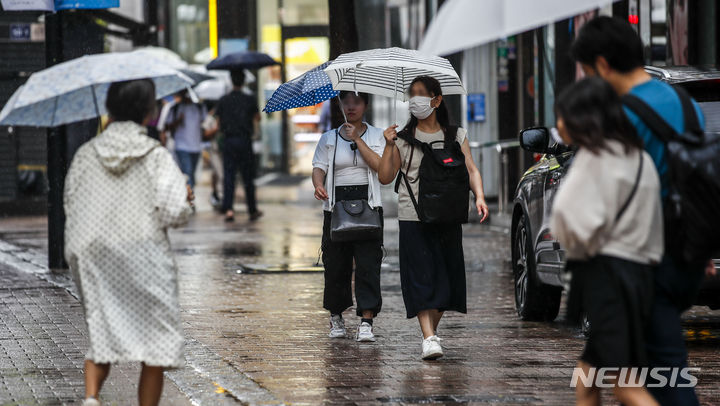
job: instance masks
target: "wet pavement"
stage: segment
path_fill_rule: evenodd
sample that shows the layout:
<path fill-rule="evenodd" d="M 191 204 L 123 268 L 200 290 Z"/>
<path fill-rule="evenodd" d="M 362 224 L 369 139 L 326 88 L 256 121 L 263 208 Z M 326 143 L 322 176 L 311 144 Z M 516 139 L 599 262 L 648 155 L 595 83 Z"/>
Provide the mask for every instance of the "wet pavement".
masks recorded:
<path fill-rule="evenodd" d="M 509 235 L 494 228 L 472 224 L 464 228 L 468 294 L 468 315 L 449 314 L 438 328 L 447 356 L 435 362 L 419 361 L 421 338 L 417 321 L 404 318 L 397 258 L 397 220 L 387 219 L 385 237 L 386 254 L 382 276 L 383 310 L 375 321 L 376 343 L 360 344 L 351 339 L 328 339 L 328 315 L 322 308 L 323 276 L 318 261 L 322 216 L 318 205 L 309 198 L 307 185 L 265 187 L 260 193 L 265 218 L 250 224 L 240 212 L 237 223 L 227 224 L 202 204 L 206 197 L 198 190 L 199 210 L 189 226 L 171 233 L 180 273 L 182 317 L 186 335 L 188 367 L 167 373 L 166 404 L 404 404 L 532 404 L 565 405 L 573 403 L 570 375 L 584 343 L 580 330 L 557 323 L 520 322 L 515 313 L 509 260 Z M 1 281 L 0 366 L 4 375 L 0 390 L 0 405 L 11 404 L 24 393 L 39 404 L 61 404 L 82 389 L 80 365 L 86 344 L 81 310 L 76 300 L 62 288 L 62 278 L 50 278 L 53 285 L 33 275 L 16 275 L 4 268 Z M 696 306 L 685 316 L 691 366 L 700 368 L 698 389 L 703 405 L 720 405 L 720 313 Z M 43 257 L 44 219 L 0 220 L 0 239 L 8 242 L 0 247 L 0 262 L 37 268 Z M 131 382 L 135 369 L 120 369 L 105 397 L 119 404 L 133 404 L 134 390 Z M 15 364 L 19 341 L 29 344 L 22 351 L 32 368 Z M 357 321 L 352 308 L 345 313 L 350 334 L 354 334 Z M 42 331 L 30 326 L 71 318 Z M 34 303 L 22 296 L 33 291 Z M 38 285 L 28 291 L 23 284 Z"/>

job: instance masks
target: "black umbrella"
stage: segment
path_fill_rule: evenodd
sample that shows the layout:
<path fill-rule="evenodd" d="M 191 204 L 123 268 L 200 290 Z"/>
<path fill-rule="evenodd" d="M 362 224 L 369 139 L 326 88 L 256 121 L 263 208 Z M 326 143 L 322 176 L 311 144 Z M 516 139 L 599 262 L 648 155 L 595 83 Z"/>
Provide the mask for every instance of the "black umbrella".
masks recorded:
<path fill-rule="evenodd" d="M 233 53 L 217 58 L 206 65 L 207 69 L 224 70 L 247 69 L 258 69 L 264 67 L 280 64 L 270 56 L 264 53 L 253 51 L 245 51 Z"/>

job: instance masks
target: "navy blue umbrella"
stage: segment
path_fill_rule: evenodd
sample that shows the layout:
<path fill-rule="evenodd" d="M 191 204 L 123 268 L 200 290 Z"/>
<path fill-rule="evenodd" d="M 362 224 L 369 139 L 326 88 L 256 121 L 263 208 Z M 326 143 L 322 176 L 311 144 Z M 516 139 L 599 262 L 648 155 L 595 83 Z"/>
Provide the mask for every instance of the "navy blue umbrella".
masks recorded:
<path fill-rule="evenodd" d="M 330 79 L 323 69 L 327 67 L 332 61 L 328 61 L 321 65 L 288 82 L 283 84 L 276 90 L 268 101 L 263 111 L 268 113 L 276 111 L 315 105 L 338 95 L 339 92 L 333 90 Z"/>
<path fill-rule="evenodd" d="M 229 54 L 215 59 L 206 65 L 207 69 L 222 70 L 249 69 L 258 69 L 260 68 L 280 64 L 268 55 L 264 53 L 253 51 L 244 51 Z"/>

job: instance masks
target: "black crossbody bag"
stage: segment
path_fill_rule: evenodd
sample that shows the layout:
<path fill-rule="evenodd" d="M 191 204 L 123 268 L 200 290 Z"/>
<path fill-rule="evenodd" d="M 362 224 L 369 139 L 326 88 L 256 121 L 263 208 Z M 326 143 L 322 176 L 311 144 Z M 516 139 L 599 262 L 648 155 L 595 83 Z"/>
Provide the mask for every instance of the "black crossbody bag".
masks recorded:
<path fill-rule="evenodd" d="M 333 242 L 343 242 L 369 240 L 382 238 L 382 219 L 379 208 L 371 208 L 367 200 L 368 199 L 335 201 L 335 190 L 332 190 L 333 196 L 333 202 L 331 216 L 331 233 L 330 237 Z M 333 178 L 335 181 L 335 159 L 338 146 L 339 129 L 336 129 L 336 137 L 335 148 L 333 158 Z M 333 189 L 336 189 L 334 182 L 333 183 Z"/>

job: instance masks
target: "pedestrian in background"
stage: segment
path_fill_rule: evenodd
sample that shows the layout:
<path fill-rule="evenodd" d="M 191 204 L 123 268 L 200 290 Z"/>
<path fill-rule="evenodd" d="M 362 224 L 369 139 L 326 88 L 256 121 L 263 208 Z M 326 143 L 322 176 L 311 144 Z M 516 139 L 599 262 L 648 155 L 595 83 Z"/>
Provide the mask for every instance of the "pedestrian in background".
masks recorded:
<path fill-rule="evenodd" d="M 151 79 L 112 83 L 108 90 L 106 105 L 111 121 L 106 130 L 80 148 L 74 158 L 66 178 L 64 204 L 67 219 L 65 231 L 66 245 L 65 256 L 80 291 L 89 335 L 89 348 L 85 362 L 86 406 L 99 405 L 99 393 L 112 363 L 125 362 L 142 362 L 138 394 L 140 406 L 157 405 L 162 393 L 164 369 L 183 366 L 183 340 L 178 299 L 177 269 L 174 264 L 166 229 L 184 224 L 191 213 L 192 192 L 169 152 L 156 141 L 147 136 L 146 125 L 155 112 L 155 88 Z"/>
<path fill-rule="evenodd" d="M 606 80 L 619 95 L 631 94 L 642 100 L 678 133 L 682 134 L 685 128 L 685 119 L 681 102 L 675 90 L 670 85 L 654 79 L 644 70 L 643 45 L 639 36 L 627 21 L 603 16 L 594 19 L 584 25 L 571 47 L 571 56 L 579 62 L 587 75 L 598 76 Z M 681 314 L 693 304 L 704 276 L 715 272 L 712 262 L 691 264 L 667 252 L 654 275 L 654 298 L 648 333 L 646 335 L 650 366 L 668 368 L 660 373 L 669 381 L 674 373 L 671 368 L 679 369 L 687 367 L 687 352 L 681 324 Z M 659 173 L 661 184 L 660 195 L 664 204 L 669 192 L 670 184 L 666 145 L 635 113 L 625 107 L 625 112 Z M 699 404 L 694 387 L 682 376 L 677 379 L 678 385 L 650 386 L 649 390 L 662 406 L 694 406 Z M 693 101 L 700 127 L 704 129 L 705 121 L 699 106 Z"/>
<path fill-rule="evenodd" d="M 347 334 L 342 313 L 353 304 L 352 292 L 353 268 L 355 276 L 356 315 L 362 318 L 355 334 L 358 342 L 374 342 L 373 320 L 381 310 L 382 304 L 380 280 L 383 238 L 343 242 L 331 241 L 331 231 L 332 201 L 337 205 L 348 200 L 367 200 L 370 207 L 379 209 L 382 220 L 382 205 L 380 187 L 377 172 L 385 141 L 381 130 L 363 121 L 369 102 L 368 94 L 342 91 L 339 95 L 347 122 L 337 129 L 327 131 L 321 137 L 314 153 L 312 178 L 316 199 L 323 201 L 324 219 L 323 223 L 322 246 L 325 285 L 324 290 L 324 308 L 330 312 L 330 338 L 344 338 Z"/>
<path fill-rule="evenodd" d="M 578 302 L 591 324 L 589 337 L 578 365 L 588 377 L 589 368 L 640 368 L 648 366 L 645 338 L 652 302 L 653 274 L 664 253 L 659 179 L 651 158 L 643 149 L 642 141 L 636 137 L 632 125 L 624 114 L 620 100 L 609 84 L 599 78 L 587 78 L 565 89 L 558 98 L 556 106 L 557 130 L 564 143 L 578 148 L 571 168 L 557 191 L 552 207 L 551 230 L 565 250 L 573 280 L 571 294 L 579 298 Z M 640 383 L 619 381 L 614 376 L 614 394 L 624 405 L 654 405 L 658 404 Z M 600 405 L 600 388 L 593 385 L 586 387 L 578 380 L 576 390 L 577 405 Z"/>
<path fill-rule="evenodd" d="M 206 131 L 203 127 L 203 123 L 207 114 L 207 108 L 201 103 L 194 102 L 190 96 L 189 92 L 186 90 L 181 92 L 179 101 L 170 107 L 165 122 L 165 127 L 170 133 L 174 141 L 175 152 L 181 171 L 187 176 L 189 185 L 194 189 L 195 183 L 195 174 L 202 150 Z"/>
<path fill-rule="evenodd" d="M 243 180 L 246 202 L 251 222 L 258 219 L 264 214 L 257 208 L 256 189 L 254 181 L 256 174 L 255 158 L 253 148 L 253 140 L 254 130 L 260 119 L 259 111 L 255 99 L 251 96 L 243 93 L 242 88 L 245 81 L 245 72 L 241 69 L 231 71 L 231 78 L 233 85 L 233 91 L 220 99 L 215 114 L 218 121 L 219 128 L 223 135 L 223 202 L 222 209 L 225 213 L 225 220 L 229 222 L 234 221 L 234 205 L 236 176 L 239 169 Z"/>
<path fill-rule="evenodd" d="M 418 184 L 424 151 L 407 141 L 413 138 L 424 143 L 445 142 L 446 148 L 453 143 L 459 144 L 470 187 L 475 195 L 475 206 L 482 222 L 488 216 L 488 208 L 485 202 L 481 175 L 475 164 L 471 154 L 466 129 L 450 126 L 449 114 L 443 99 L 440 83 L 432 77 L 420 76 L 413 80 L 409 88 L 411 118 L 399 135 L 395 124 L 384 131 L 386 142 L 379 170 L 379 179 L 384 184 L 391 183 L 402 168 L 406 182 L 400 182 L 398 192 L 398 214 L 400 233 L 399 250 L 402 291 L 408 319 L 417 317 L 423 334 L 422 359 L 435 359 L 444 355 L 437 333 L 439 323 L 445 311 L 467 312 L 465 270 L 461 222 L 441 224 L 422 222 L 415 201 L 420 196 Z M 437 198 L 436 206 L 452 212 L 453 196 L 440 194 Z M 467 195 L 464 196 L 464 215 L 467 220 Z"/>

